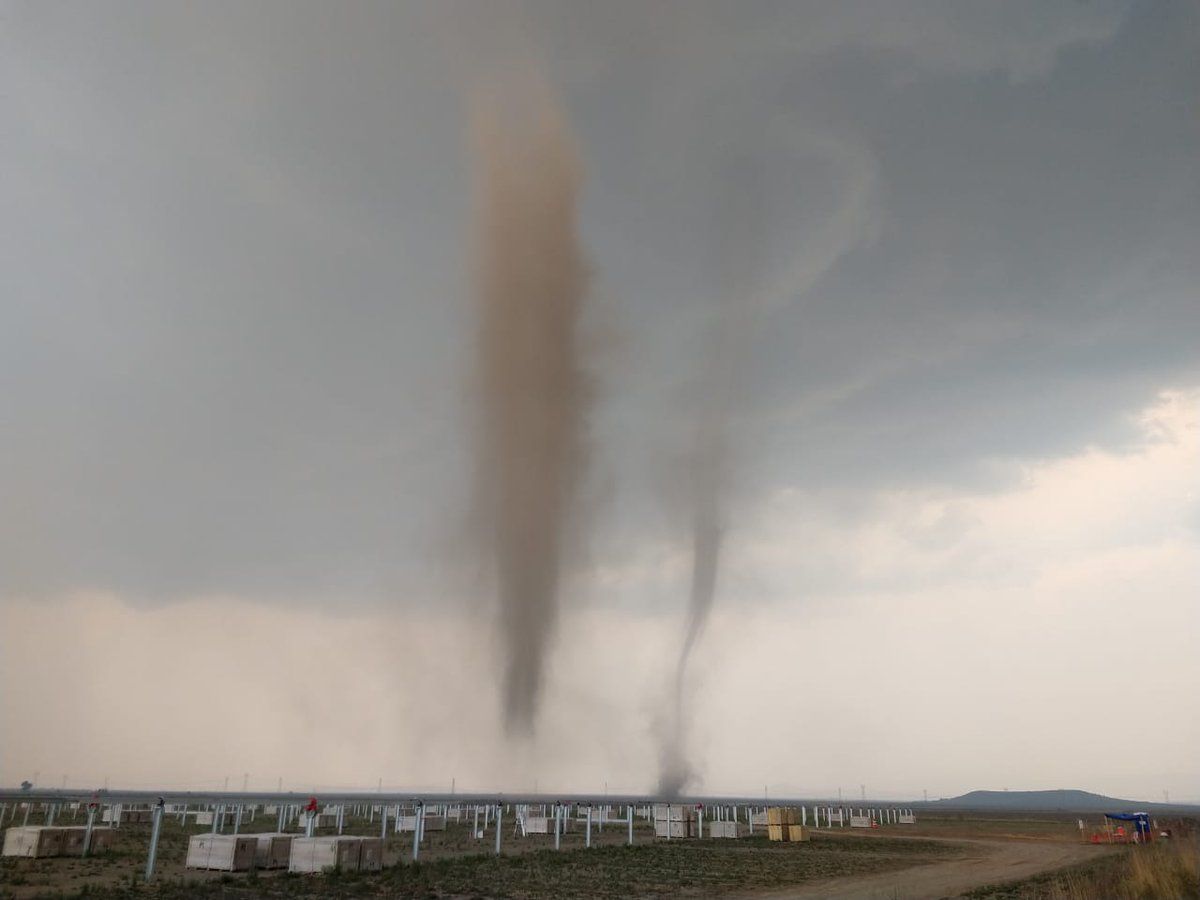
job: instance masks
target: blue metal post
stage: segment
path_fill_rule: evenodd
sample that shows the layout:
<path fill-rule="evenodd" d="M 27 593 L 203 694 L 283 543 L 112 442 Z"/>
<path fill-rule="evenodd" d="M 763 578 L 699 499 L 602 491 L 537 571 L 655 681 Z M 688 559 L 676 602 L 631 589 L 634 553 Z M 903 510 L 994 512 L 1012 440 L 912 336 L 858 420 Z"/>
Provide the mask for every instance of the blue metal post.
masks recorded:
<path fill-rule="evenodd" d="M 153 876 L 160 832 L 164 810 L 164 801 L 161 797 L 154 809 L 152 831 L 148 858 L 145 873 L 145 882 L 151 881 Z"/>

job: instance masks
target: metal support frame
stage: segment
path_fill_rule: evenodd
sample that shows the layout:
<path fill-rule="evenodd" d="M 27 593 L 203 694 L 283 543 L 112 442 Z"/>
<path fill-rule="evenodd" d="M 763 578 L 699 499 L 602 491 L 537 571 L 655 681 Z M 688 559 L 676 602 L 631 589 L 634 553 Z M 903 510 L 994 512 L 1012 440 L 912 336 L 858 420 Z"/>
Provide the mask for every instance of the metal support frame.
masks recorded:
<path fill-rule="evenodd" d="M 88 815 L 84 838 L 84 842 L 82 850 L 82 857 L 86 858 L 90 852 L 97 805 L 89 805 L 88 810 Z"/>
<path fill-rule="evenodd" d="M 162 821 L 164 813 L 164 802 L 161 797 L 153 812 L 153 820 L 148 857 L 145 872 L 145 881 L 150 882 L 153 878 Z"/>
<path fill-rule="evenodd" d="M 421 824 L 423 821 L 423 802 L 417 801 L 414 805 L 414 815 L 413 834 L 412 857 L 413 862 L 417 862 L 419 858 L 419 849 L 421 834 Z"/>

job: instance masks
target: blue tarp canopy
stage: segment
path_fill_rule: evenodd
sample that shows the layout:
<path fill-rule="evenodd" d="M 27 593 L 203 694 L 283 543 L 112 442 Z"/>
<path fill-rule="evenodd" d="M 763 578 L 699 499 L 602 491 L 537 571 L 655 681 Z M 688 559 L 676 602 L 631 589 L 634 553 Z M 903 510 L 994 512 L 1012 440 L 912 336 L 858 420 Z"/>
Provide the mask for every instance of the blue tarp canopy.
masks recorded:
<path fill-rule="evenodd" d="M 1135 823 L 1134 830 L 1140 835 L 1148 835 L 1150 832 L 1149 814 L 1144 812 L 1136 812 L 1134 813 L 1108 813 L 1104 814 L 1106 819 L 1111 820 L 1131 822 Z"/>

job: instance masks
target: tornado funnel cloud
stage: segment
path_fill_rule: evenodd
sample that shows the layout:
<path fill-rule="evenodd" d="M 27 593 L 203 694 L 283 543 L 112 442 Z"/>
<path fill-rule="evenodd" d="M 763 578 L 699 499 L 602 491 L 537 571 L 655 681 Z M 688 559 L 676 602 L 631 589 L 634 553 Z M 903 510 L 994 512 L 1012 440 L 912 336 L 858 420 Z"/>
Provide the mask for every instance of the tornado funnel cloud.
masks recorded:
<path fill-rule="evenodd" d="M 687 489 L 692 561 L 690 587 L 683 633 L 661 735 L 658 790 L 663 796 L 677 797 L 696 782 L 697 775 L 688 746 L 689 699 L 686 692 L 690 662 L 714 607 L 724 533 L 731 454 L 732 413 L 740 375 L 747 361 L 754 324 L 760 312 L 760 274 L 748 265 L 754 256 L 744 244 L 757 230 L 759 193 L 751 189 L 725 206 L 725 234 L 728 244 L 722 253 L 727 269 L 728 287 L 712 323 L 711 346 L 701 359 L 699 378 L 701 403 L 687 459 Z"/>
<path fill-rule="evenodd" d="M 564 546 L 584 466 L 583 438 L 587 401 L 578 335 L 588 276 L 577 234 L 577 207 L 582 168 L 564 116 L 550 89 L 540 79 L 530 78 L 474 97 L 475 221 L 475 295 L 478 415 L 475 451 L 478 529 L 497 582 L 499 627 L 504 663 L 501 691 L 505 726 L 510 734 L 529 734 L 534 729 L 548 651 L 555 631 Z"/>
<path fill-rule="evenodd" d="M 721 458 L 721 452 L 715 444 L 703 447 L 698 455 L 695 490 L 696 508 L 694 514 L 692 545 L 693 558 L 690 593 L 685 632 L 678 665 L 679 675 L 681 680 L 692 651 L 706 624 L 714 602 L 722 536 L 717 495 L 718 464 Z"/>
<path fill-rule="evenodd" d="M 692 653 L 707 623 L 715 600 L 722 536 L 719 499 L 723 464 L 727 393 L 723 385 L 717 393 L 719 399 L 701 425 L 693 452 L 691 494 L 693 503 L 691 584 L 683 639 L 674 674 L 673 692 L 668 707 L 660 758 L 659 792 L 666 797 L 677 797 L 696 779 L 686 746 L 687 740 L 685 682 Z"/>

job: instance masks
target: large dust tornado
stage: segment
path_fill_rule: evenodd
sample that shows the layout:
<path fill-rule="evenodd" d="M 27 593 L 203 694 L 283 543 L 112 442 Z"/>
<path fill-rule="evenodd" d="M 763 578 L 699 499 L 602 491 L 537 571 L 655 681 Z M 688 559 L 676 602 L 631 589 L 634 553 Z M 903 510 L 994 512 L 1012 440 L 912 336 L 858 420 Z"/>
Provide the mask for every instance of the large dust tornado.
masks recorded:
<path fill-rule="evenodd" d="M 476 506 L 486 550 L 495 568 L 504 665 L 502 696 L 505 725 L 510 734 L 530 734 L 534 727 L 546 656 L 556 623 L 563 549 L 584 465 L 584 435 L 588 391 L 582 371 L 578 331 L 588 276 L 577 233 L 577 204 L 582 171 L 566 120 L 550 89 L 537 78 L 525 78 L 519 87 L 477 95 L 474 112 L 477 377 L 480 401 L 476 451 L 477 487 Z"/>

